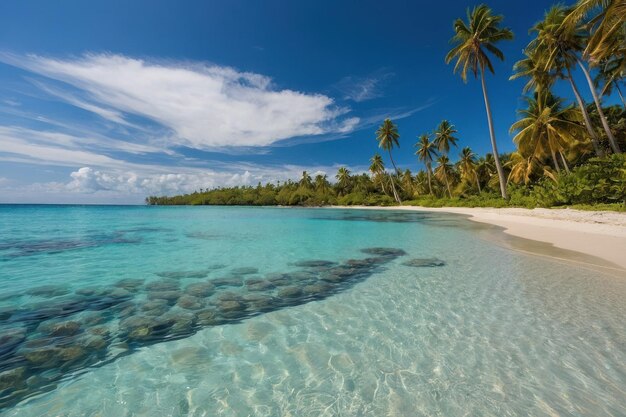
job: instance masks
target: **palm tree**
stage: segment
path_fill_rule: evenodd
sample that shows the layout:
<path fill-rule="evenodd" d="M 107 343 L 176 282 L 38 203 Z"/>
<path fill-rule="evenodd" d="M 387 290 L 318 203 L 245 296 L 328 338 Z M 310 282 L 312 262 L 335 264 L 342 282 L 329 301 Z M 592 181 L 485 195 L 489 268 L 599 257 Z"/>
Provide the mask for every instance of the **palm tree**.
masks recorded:
<path fill-rule="evenodd" d="M 533 157 L 540 160 L 543 153 L 550 153 L 556 171 L 560 173 L 560 165 L 556 155 L 559 154 L 563 167 L 569 172 L 567 161 L 563 153 L 575 143 L 582 130 L 582 126 L 576 121 L 577 114 L 573 108 L 569 107 L 563 108 L 563 100 L 555 97 L 550 93 L 534 98 L 526 98 L 528 108 L 517 112 L 523 117 L 511 126 L 511 132 L 518 131 L 513 140 L 518 147 L 520 154 L 526 157 Z"/>
<path fill-rule="evenodd" d="M 327 175 L 319 174 L 315 176 L 314 184 L 315 190 L 323 193 L 327 193 L 330 189 L 330 185 L 327 178 Z"/>
<path fill-rule="evenodd" d="M 507 166 L 511 169 L 508 177 L 508 181 L 517 184 L 523 183 L 527 185 L 530 183 L 532 175 L 535 172 L 539 162 L 533 156 L 525 157 L 520 152 L 513 152 Z"/>
<path fill-rule="evenodd" d="M 384 185 L 384 178 L 385 168 L 384 163 L 380 154 L 376 153 L 370 160 L 371 164 L 369 170 L 372 174 L 374 180 L 380 183 L 382 190 L 385 195 L 387 194 Z"/>
<path fill-rule="evenodd" d="M 337 188 L 340 195 L 345 195 L 349 189 L 351 180 L 350 171 L 345 167 L 340 167 L 335 177 L 337 180 Z"/>
<path fill-rule="evenodd" d="M 459 162 L 459 170 L 462 176 L 466 181 L 470 182 L 475 179 L 477 187 L 479 194 L 481 193 L 481 188 L 476 167 L 476 154 L 468 147 L 464 147 L 461 152 Z"/>
<path fill-rule="evenodd" d="M 432 162 L 437 154 L 434 143 L 429 141 L 429 134 L 423 134 L 419 137 L 419 141 L 414 146 L 418 148 L 414 155 L 418 155 L 418 159 L 424 163 L 427 169 L 429 192 L 432 196 L 433 193 L 432 188 L 431 178 L 432 174 Z"/>
<path fill-rule="evenodd" d="M 569 11 L 562 6 L 553 6 L 546 14 L 543 21 L 537 24 L 533 29 L 537 34 L 537 38 L 531 42 L 531 47 L 540 49 L 546 58 L 544 64 L 546 68 L 565 68 L 566 72 L 576 96 L 584 116 L 586 112 L 581 98 L 573 81 L 571 70 L 572 66 L 578 65 L 587 80 L 603 128 L 607 135 L 611 147 L 615 153 L 622 153 L 612 133 L 601 107 L 599 97 L 589 71 L 579 55 L 583 50 L 585 34 L 579 25 L 569 25 L 564 23 Z M 594 147 L 599 155 L 599 148 L 595 142 Z M 585 122 L 592 126 L 586 115 Z M 592 127 L 589 131 L 593 139 Z"/>
<path fill-rule="evenodd" d="M 403 188 L 405 192 L 409 197 L 410 198 L 413 196 L 414 192 L 414 188 L 413 177 L 411 172 L 408 168 L 402 173 L 401 180 L 402 188 Z"/>
<path fill-rule="evenodd" d="M 452 195 L 450 189 L 449 181 L 449 177 L 452 173 L 452 166 L 449 162 L 449 158 L 445 155 L 441 155 L 437 160 L 438 165 L 435 171 L 435 175 L 437 179 L 445 184 L 450 198 L 452 198 Z"/>
<path fill-rule="evenodd" d="M 499 59 L 504 61 L 504 55 L 495 45 L 498 41 L 514 39 L 511 29 L 499 27 L 504 17 L 500 15 L 493 15 L 491 9 L 485 5 L 476 6 L 472 11 L 467 11 L 467 23 L 458 18 L 454 23 L 455 36 L 450 41 L 456 45 L 449 52 L 445 59 L 447 64 L 456 58 L 454 73 L 460 71 L 461 78 L 466 82 L 468 69 L 472 72 L 476 78 L 480 75 L 488 122 L 492 148 L 500 183 L 500 190 L 503 198 L 507 198 L 504 172 L 499 159 L 490 106 L 485 81 L 485 70 L 488 69 L 491 73 L 495 73 L 492 64 L 487 54 L 489 52 Z"/>
<path fill-rule="evenodd" d="M 523 77 L 529 78 L 523 89 L 523 94 L 532 91 L 539 93 L 550 89 L 554 83 L 557 73 L 553 70 L 545 68 L 545 59 L 537 48 L 526 48 L 524 51 L 525 58 L 515 63 L 513 67 L 514 74 L 509 78 L 512 80 Z"/>
<path fill-rule="evenodd" d="M 312 180 L 311 176 L 306 172 L 308 171 L 303 171 L 301 179 L 299 182 L 299 186 L 305 189 L 310 189 L 313 187 Z"/>
<path fill-rule="evenodd" d="M 622 0 L 579 0 L 571 9 L 565 18 L 563 23 L 566 28 L 572 30 L 587 17 L 588 22 L 586 26 L 590 30 L 590 35 L 586 47 L 583 52 L 583 55 L 590 58 L 595 62 L 599 62 L 606 58 L 614 53 L 614 49 L 618 48 L 623 57 L 626 46 L 614 37 L 624 32 L 624 22 L 626 22 L 626 3 Z"/>
<path fill-rule="evenodd" d="M 399 134 L 397 130 L 397 126 L 389 119 L 387 117 L 376 132 L 376 139 L 379 143 L 379 147 L 387 151 L 388 151 L 390 159 L 397 175 L 399 171 L 393 159 L 391 152 L 395 145 L 399 147 Z M 393 176 L 391 183 L 394 197 L 399 204 L 401 201 L 395 187 Z"/>
<path fill-rule="evenodd" d="M 448 154 L 450 149 L 450 145 L 457 146 L 456 142 L 459 139 L 453 136 L 457 131 L 454 126 L 450 122 L 446 120 L 442 120 L 438 127 L 434 133 L 435 137 L 433 142 L 439 151 L 443 153 Z"/>

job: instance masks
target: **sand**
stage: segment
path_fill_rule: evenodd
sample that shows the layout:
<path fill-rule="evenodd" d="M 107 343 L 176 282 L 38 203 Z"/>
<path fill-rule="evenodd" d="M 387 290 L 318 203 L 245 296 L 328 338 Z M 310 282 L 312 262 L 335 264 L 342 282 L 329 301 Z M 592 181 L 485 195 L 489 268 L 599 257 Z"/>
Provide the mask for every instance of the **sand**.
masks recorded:
<path fill-rule="evenodd" d="M 577 252 L 585 256 L 566 256 L 567 260 L 587 264 L 593 264 L 615 269 L 626 278 L 626 213 L 603 211 L 586 211 L 566 209 L 484 208 L 431 208 L 408 206 L 381 208 L 384 209 L 455 213 L 469 216 L 470 220 L 502 227 L 505 233 L 517 237 L 546 243 L 560 249 Z M 545 244 L 528 251 L 548 256 L 559 257 L 546 249 Z M 593 258 L 604 260 L 602 264 L 594 262 Z M 371 209 L 382 209 L 379 207 L 367 207 Z"/>

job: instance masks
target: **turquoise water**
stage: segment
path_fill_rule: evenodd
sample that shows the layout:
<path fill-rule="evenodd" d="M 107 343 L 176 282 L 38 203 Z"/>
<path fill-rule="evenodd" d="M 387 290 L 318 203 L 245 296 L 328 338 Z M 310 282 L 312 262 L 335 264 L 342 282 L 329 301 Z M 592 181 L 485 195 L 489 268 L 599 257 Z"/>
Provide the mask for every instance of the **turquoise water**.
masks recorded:
<path fill-rule="evenodd" d="M 488 239 L 492 233 L 460 217 L 438 214 L 320 209 L 172 207 L 0 206 L 0 415 L 5 416 L 216 416 L 383 416 L 626 416 L 626 282 L 625 278 L 513 251 Z"/>

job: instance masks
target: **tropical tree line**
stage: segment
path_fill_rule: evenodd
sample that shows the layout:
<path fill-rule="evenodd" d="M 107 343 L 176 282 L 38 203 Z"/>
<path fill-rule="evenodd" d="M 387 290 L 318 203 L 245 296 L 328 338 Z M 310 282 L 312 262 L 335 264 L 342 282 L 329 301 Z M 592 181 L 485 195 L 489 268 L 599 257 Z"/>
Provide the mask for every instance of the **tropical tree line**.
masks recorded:
<path fill-rule="evenodd" d="M 223 188 L 174 197 L 148 197 L 148 204 L 218 204 L 305 205 L 350 204 L 387 205 L 400 203 L 432 205 L 440 204 L 495 205 L 511 204 L 525 206 L 622 202 L 626 199 L 626 160 L 622 152 L 626 147 L 626 114 L 623 88 L 626 69 L 626 2 L 622 0 L 580 0 L 571 7 L 557 5 L 548 10 L 540 21 L 531 28 L 532 39 L 523 52 L 523 58 L 514 64 L 511 79 L 526 79 L 522 93 L 525 105 L 518 113 L 518 119 L 510 128 L 516 150 L 506 154 L 499 154 L 488 93 L 486 75 L 495 73 L 492 59 L 506 59 L 497 45 L 514 37 L 512 31 L 502 26 L 503 16 L 494 14 L 485 4 L 467 10 L 466 20 L 458 19 L 453 24 L 452 48 L 445 57 L 446 63 L 454 63 L 453 71 L 466 83 L 470 75 L 481 84 L 492 153 L 480 157 L 465 145 L 459 150 L 459 132 L 450 121 L 444 120 L 431 132 L 420 134 L 415 145 L 416 160 L 425 167 L 415 173 L 397 167 L 392 152 L 401 144 L 397 125 L 390 119 L 383 120 L 375 136 L 382 153 L 372 155 L 368 172 L 353 174 L 345 167 L 340 167 L 333 180 L 322 174 L 313 177 L 305 171 L 299 181 L 245 187 Z M 566 82 L 572 93 L 571 97 L 557 97 L 554 92 L 554 85 Z M 602 101 L 613 95 L 619 97 L 621 104 L 606 106 Z M 587 89 L 593 101 L 586 103 L 583 97 L 582 89 Z M 577 72 L 585 81 L 584 86 L 577 85 Z M 390 170 L 384 166 L 388 157 Z"/>

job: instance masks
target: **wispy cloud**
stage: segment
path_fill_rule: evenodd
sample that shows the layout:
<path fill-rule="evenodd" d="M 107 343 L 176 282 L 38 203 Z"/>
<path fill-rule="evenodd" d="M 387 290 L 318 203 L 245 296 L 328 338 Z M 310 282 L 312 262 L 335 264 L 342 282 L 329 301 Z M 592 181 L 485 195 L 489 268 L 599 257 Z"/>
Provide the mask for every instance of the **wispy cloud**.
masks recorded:
<path fill-rule="evenodd" d="M 31 72 L 72 86 L 84 95 L 79 98 L 68 93 L 47 88 L 47 92 L 73 105 L 120 124 L 126 123 L 129 115 L 144 117 L 171 130 L 169 146 L 184 146 L 200 149 L 230 146 L 267 146 L 284 139 L 306 135 L 320 135 L 351 130 L 358 119 L 348 115 L 349 109 L 339 106 L 329 96 L 274 88 L 271 78 L 259 74 L 238 71 L 232 68 L 200 63 L 178 62 L 159 62 L 109 54 L 92 54 L 70 59 L 61 59 L 30 55 L 24 56 L 1 54 L 0 60 Z"/>
<path fill-rule="evenodd" d="M 342 93 L 344 99 L 356 102 L 361 102 L 384 96 L 383 89 L 387 81 L 395 75 L 391 72 L 387 72 L 381 70 L 364 77 L 350 76 L 345 77 L 333 86 Z"/>

